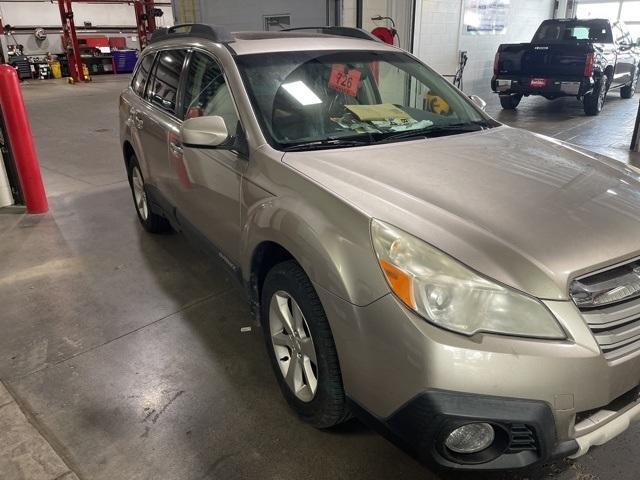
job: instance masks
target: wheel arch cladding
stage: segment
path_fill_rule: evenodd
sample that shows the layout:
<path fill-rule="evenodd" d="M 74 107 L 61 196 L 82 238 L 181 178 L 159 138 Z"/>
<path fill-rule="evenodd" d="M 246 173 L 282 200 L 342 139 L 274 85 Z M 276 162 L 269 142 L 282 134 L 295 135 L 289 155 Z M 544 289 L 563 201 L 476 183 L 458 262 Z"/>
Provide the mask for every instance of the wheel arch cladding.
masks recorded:
<path fill-rule="evenodd" d="M 388 288 L 376 261 L 370 238 L 369 219 L 362 214 L 340 215 L 344 212 L 332 212 L 331 219 L 324 211 L 293 198 L 272 197 L 249 207 L 242 234 L 241 245 L 242 270 L 245 283 L 258 285 L 258 279 L 252 277 L 256 267 L 273 266 L 275 261 L 290 256 L 300 265 L 312 282 L 337 296 L 357 305 L 366 305 L 388 293 Z M 275 258 L 265 259 L 265 255 L 274 255 Z"/>

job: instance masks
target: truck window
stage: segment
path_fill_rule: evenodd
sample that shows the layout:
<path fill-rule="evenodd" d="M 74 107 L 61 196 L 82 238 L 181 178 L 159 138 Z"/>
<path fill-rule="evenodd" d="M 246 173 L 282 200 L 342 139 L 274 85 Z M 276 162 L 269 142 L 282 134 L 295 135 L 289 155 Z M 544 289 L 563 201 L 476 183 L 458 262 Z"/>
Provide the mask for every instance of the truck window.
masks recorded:
<path fill-rule="evenodd" d="M 569 22 L 565 21 L 551 21 L 549 22 L 543 22 L 534 36 L 533 43 L 557 43 L 577 41 L 587 41 L 597 43 L 614 43 L 609 25 L 603 22 L 585 21 L 582 22 L 578 21 Z"/>

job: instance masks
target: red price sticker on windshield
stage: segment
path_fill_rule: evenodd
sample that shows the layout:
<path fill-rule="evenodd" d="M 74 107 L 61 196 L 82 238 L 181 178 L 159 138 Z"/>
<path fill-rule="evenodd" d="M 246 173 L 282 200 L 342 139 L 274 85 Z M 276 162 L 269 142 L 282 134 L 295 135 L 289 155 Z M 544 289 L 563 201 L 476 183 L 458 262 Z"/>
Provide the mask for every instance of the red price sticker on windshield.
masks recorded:
<path fill-rule="evenodd" d="M 354 97 L 356 96 L 361 76 L 361 72 L 356 69 L 347 69 L 346 65 L 342 64 L 333 64 L 328 82 L 328 86 L 338 91 Z"/>

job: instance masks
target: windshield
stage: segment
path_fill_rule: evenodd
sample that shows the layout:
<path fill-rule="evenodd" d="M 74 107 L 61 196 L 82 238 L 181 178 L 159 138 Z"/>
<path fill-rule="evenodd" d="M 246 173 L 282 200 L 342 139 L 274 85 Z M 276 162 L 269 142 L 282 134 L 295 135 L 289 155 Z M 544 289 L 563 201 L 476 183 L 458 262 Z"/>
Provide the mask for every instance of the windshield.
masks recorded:
<path fill-rule="evenodd" d="M 583 21 L 577 20 L 572 22 L 562 21 L 551 21 L 543 22 L 534 36 L 533 43 L 558 43 L 567 42 L 586 41 L 598 43 L 613 43 L 613 39 L 611 29 L 607 21 Z"/>
<path fill-rule="evenodd" d="M 365 51 L 315 52 L 303 51 L 247 55 L 238 57 L 238 64 L 264 133 L 272 145 L 281 149 L 329 148 L 333 146 L 353 146 L 420 136 L 453 134 L 495 126 L 493 122 L 438 74 L 402 52 L 375 52 Z"/>

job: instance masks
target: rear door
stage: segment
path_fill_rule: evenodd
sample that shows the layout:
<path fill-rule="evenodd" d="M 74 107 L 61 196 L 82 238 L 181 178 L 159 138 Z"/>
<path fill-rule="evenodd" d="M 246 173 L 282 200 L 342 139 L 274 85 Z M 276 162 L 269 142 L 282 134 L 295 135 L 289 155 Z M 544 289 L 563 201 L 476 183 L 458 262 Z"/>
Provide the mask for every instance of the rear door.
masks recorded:
<path fill-rule="evenodd" d="M 140 62 L 135 72 L 129 89 L 130 93 L 123 95 L 124 105 L 124 111 L 121 110 L 122 120 L 126 122 L 132 143 L 144 175 L 148 177 L 148 163 L 142 143 L 142 127 L 145 123 L 141 117 L 141 111 L 145 109 L 146 100 L 145 95 L 147 83 L 151 73 L 155 58 L 155 53 L 145 55 Z"/>
<path fill-rule="evenodd" d="M 195 227 L 199 233 L 203 234 L 210 244 L 214 245 L 227 263 L 238 264 L 240 231 L 240 197 L 241 179 L 249 160 L 236 151 L 224 149 L 190 148 L 181 145 L 180 160 L 180 174 L 175 179 L 175 187 L 179 220 L 188 226 Z M 208 52 L 194 50 L 190 57 L 184 82 L 184 95 L 182 110 L 185 119 L 203 116 L 221 116 L 225 121 L 230 137 L 234 137 L 239 128 L 239 118 L 233 97 L 227 83 L 221 64 Z"/>
<path fill-rule="evenodd" d="M 179 137 L 181 123 L 179 99 L 180 98 L 179 85 L 187 53 L 187 49 L 171 49 L 158 52 L 151 76 L 147 84 L 146 96 L 148 100 L 144 109 L 140 110 L 138 127 L 141 132 L 141 139 L 150 176 L 145 180 L 157 188 L 162 196 L 159 200 L 164 200 L 175 206 L 175 196 L 171 190 L 172 180 L 176 175 L 176 170 L 172 161 L 171 149 L 175 147 L 175 139 Z"/>
<path fill-rule="evenodd" d="M 627 32 L 623 30 L 621 24 L 615 24 L 613 27 L 614 37 L 617 49 L 617 57 L 613 85 L 615 86 L 629 83 L 631 79 L 631 71 L 633 67 L 634 56 L 632 50 L 632 44 Z"/>

